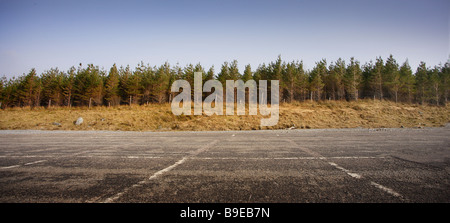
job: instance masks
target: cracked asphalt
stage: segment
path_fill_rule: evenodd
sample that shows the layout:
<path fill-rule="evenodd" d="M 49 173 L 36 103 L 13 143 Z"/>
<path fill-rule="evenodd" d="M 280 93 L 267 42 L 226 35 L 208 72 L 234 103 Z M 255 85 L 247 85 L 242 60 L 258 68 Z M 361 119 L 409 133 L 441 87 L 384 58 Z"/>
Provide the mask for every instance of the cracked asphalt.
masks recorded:
<path fill-rule="evenodd" d="M 441 128 L 409 129 L 336 129 L 306 130 L 196 132 L 144 132 L 4 130 L 0 132 L 0 203 L 52 202 L 61 203 L 100 203 L 104 202 L 125 203 L 202 203 L 207 202 L 232 203 L 309 203 L 348 203 L 361 202 L 365 203 L 418 202 L 425 203 L 450 202 L 450 130 L 448 126 Z"/>

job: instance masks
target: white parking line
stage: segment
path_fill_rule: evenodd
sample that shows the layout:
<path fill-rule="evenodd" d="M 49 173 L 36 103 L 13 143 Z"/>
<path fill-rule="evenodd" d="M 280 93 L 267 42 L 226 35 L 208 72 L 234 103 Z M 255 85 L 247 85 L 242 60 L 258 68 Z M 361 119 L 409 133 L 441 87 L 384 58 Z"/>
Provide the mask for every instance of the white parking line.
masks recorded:
<path fill-rule="evenodd" d="M 9 169 L 13 168 L 20 167 L 20 165 L 12 165 L 14 166 L 10 166 L 0 167 L 0 169 Z"/>
<path fill-rule="evenodd" d="M 370 184 L 375 187 L 395 197 L 399 198 L 404 201 L 407 201 L 407 199 L 397 192 L 396 192 L 392 189 L 372 181 L 370 181 Z M 291 143 L 291 144 L 312 156 L 322 160 L 326 160 L 329 158 L 324 157 L 318 153 L 314 151 L 312 151 L 306 148 L 301 147 L 296 143 L 292 140 L 288 139 L 287 141 Z M 348 175 L 354 178 L 359 179 L 363 179 L 363 176 L 359 174 L 351 172 L 351 171 L 344 168 L 333 162 L 326 162 L 330 165 L 344 172 Z"/>
<path fill-rule="evenodd" d="M 218 142 L 218 140 L 214 140 L 216 141 L 211 142 L 208 144 L 193 152 L 179 160 L 175 163 L 174 164 L 163 169 L 158 171 L 149 177 L 147 180 L 143 180 L 135 184 L 130 187 L 126 188 L 122 191 L 111 197 L 106 199 L 103 203 L 109 203 L 113 202 L 118 199 L 126 193 L 131 189 L 134 188 L 139 187 L 146 183 L 147 181 L 152 180 L 165 173 L 173 169 L 183 163 L 190 157 L 192 157 L 199 154 L 200 153 L 205 151 Z"/>
<path fill-rule="evenodd" d="M 357 179 L 360 179 L 361 177 L 361 175 L 354 173 L 353 173 L 346 169 L 340 166 L 333 162 L 327 162 L 331 165 L 337 168 L 338 169 L 343 171 L 348 174 L 348 175 Z"/>
<path fill-rule="evenodd" d="M 48 160 L 38 160 L 40 161 L 36 161 L 28 163 L 22 164 L 24 165 L 23 166 L 27 166 L 43 162 L 45 162 Z M 10 169 L 19 167 L 23 165 L 13 165 L 13 166 L 0 167 L 0 169 Z"/>
<path fill-rule="evenodd" d="M 404 199 L 403 196 L 391 189 L 379 184 L 372 181 L 371 180 L 371 185 L 372 185 L 392 195 L 399 198 Z"/>
<path fill-rule="evenodd" d="M 40 161 L 36 161 L 24 164 L 24 166 L 26 166 L 35 164 L 43 162 L 46 162 L 48 160 L 38 160 Z"/>

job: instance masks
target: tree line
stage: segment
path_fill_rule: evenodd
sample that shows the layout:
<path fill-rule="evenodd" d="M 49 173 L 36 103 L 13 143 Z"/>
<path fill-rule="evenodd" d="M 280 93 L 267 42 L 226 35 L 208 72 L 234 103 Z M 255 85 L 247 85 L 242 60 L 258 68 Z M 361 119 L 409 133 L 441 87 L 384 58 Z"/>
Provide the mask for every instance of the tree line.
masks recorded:
<path fill-rule="evenodd" d="M 203 82 L 212 79 L 218 80 L 225 86 L 226 80 L 256 80 L 280 80 L 280 102 L 289 102 L 310 100 L 314 101 L 327 100 L 356 100 L 366 98 L 377 100 L 388 100 L 400 102 L 443 105 L 447 103 L 449 91 L 450 63 L 432 67 L 427 67 L 425 62 L 421 62 L 414 72 L 410 66 L 407 60 L 400 65 L 391 54 L 385 61 L 380 57 L 363 65 L 357 60 L 352 57 L 348 63 L 341 58 L 330 63 L 323 59 L 315 64 L 312 70 L 305 70 L 302 61 L 285 62 L 279 57 L 274 61 L 267 64 L 261 64 L 253 71 L 250 65 L 246 65 L 243 72 L 238 71 L 238 61 L 224 62 L 217 74 L 213 66 L 207 70 L 199 63 L 195 65 L 189 64 L 184 67 L 172 66 L 167 62 L 159 66 L 145 65 L 142 61 L 134 68 L 113 65 L 109 70 L 104 70 L 92 64 L 83 67 L 81 63 L 76 69 L 73 65 L 67 72 L 61 71 L 57 68 L 52 68 L 38 75 L 35 69 L 31 69 L 29 73 L 8 79 L 4 76 L 0 81 L 0 107 L 45 106 L 88 106 L 101 105 L 114 106 L 124 104 L 134 104 L 165 103 L 170 102 L 174 95 L 170 90 L 172 84 L 175 80 L 182 79 L 187 80 L 193 87 L 194 77 L 194 72 L 203 72 Z"/>

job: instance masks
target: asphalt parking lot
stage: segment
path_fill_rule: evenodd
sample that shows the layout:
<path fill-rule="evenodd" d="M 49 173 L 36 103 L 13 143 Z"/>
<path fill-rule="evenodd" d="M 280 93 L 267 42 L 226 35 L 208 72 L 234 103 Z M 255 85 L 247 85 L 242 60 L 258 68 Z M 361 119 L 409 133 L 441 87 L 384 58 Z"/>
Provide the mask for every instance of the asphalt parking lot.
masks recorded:
<path fill-rule="evenodd" d="M 99 203 L 108 202 L 193 203 L 204 202 L 263 203 L 352 202 L 450 202 L 450 127 L 417 129 L 344 129 L 208 132 L 119 132 L 97 131 L 50 131 L 8 130 L 0 131 L 0 202 L 58 202 Z"/>

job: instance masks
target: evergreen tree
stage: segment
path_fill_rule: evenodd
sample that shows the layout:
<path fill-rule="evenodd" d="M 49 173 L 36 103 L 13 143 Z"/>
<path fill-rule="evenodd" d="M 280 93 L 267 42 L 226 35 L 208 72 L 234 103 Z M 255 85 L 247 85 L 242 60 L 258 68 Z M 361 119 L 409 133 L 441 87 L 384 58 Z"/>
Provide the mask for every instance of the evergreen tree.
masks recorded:
<path fill-rule="evenodd" d="M 128 82 L 132 75 L 132 72 L 129 65 L 128 65 L 124 68 L 122 65 L 119 69 L 119 88 L 121 99 L 122 102 L 128 104 L 130 103 L 130 96 L 128 93 Z"/>
<path fill-rule="evenodd" d="M 374 65 L 372 61 L 369 62 L 364 64 L 362 68 L 363 69 L 362 74 L 362 93 L 361 95 L 366 98 L 368 97 L 371 98 L 375 99 L 375 92 L 374 85 L 372 84 L 374 77 L 373 78 L 374 70 Z"/>
<path fill-rule="evenodd" d="M 209 80 L 213 80 L 215 78 L 214 74 L 215 76 L 214 66 L 211 66 L 207 73 L 206 74 L 204 81 L 204 82 Z"/>
<path fill-rule="evenodd" d="M 115 106 L 120 104 L 120 99 L 121 99 L 120 95 L 119 80 L 120 78 L 118 69 L 115 63 L 113 65 L 110 69 L 109 73 L 106 79 L 105 86 L 105 98 L 109 105 Z"/>
<path fill-rule="evenodd" d="M 127 100 L 129 105 L 134 104 L 139 104 L 142 94 L 142 89 L 143 89 L 141 84 L 142 80 L 141 69 L 136 69 L 136 71 L 132 73 L 128 77 L 125 83 L 125 92 L 127 96 Z"/>
<path fill-rule="evenodd" d="M 384 78 L 387 91 L 391 96 L 391 98 L 395 98 L 395 102 L 398 102 L 398 93 L 401 86 L 399 71 L 399 66 L 396 61 L 391 54 L 389 58 L 387 60 L 385 66 L 385 73 L 384 71 L 385 76 Z"/>
<path fill-rule="evenodd" d="M 101 105 L 103 101 L 103 80 L 102 73 L 97 66 L 92 65 L 94 64 L 89 64 L 87 68 L 83 69 L 80 67 L 77 72 L 74 82 L 74 100 L 80 105 Z"/>
<path fill-rule="evenodd" d="M 321 95 L 324 85 L 322 78 L 327 73 L 326 60 L 324 59 L 319 62 L 317 62 L 315 67 L 313 69 L 310 74 L 309 80 L 311 97 L 310 98 L 311 100 L 315 100 L 317 101 L 321 100 Z"/>
<path fill-rule="evenodd" d="M 20 100 L 22 104 L 26 106 L 30 106 L 39 105 L 40 99 L 40 82 L 39 78 L 36 73 L 36 71 L 33 67 L 28 74 L 24 76 L 20 77 L 20 85 L 18 91 Z"/>
<path fill-rule="evenodd" d="M 276 61 L 271 63 L 270 63 L 268 72 L 266 73 L 267 75 L 266 80 L 279 80 L 280 86 L 281 87 L 283 87 L 284 84 L 282 80 L 283 71 L 284 71 L 286 67 L 286 63 L 282 61 L 281 56 L 282 55 L 279 55 Z M 283 94 L 284 92 L 282 88 L 279 95 L 279 101 L 281 101 L 284 96 Z M 271 92 L 271 84 L 268 84 L 267 88 L 268 92 Z M 267 96 L 268 102 L 271 102 L 271 96 L 269 93 Z"/>
<path fill-rule="evenodd" d="M 230 80 L 231 78 L 230 70 L 228 62 L 224 62 L 221 67 L 221 69 L 219 73 L 218 72 L 217 80 L 220 81 L 223 86 L 225 86 L 226 82 L 226 80 Z"/>
<path fill-rule="evenodd" d="M 3 94 L 2 103 L 2 107 L 7 108 L 5 107 L 19 106 L 20 102 L 20 100 L 19 102 L 20 96 L 19 91 L 21 83 L 20 84 L 20 79 L 15 79 L 17 78 L 13 77 L 6 82 L 6 80 L 4 81 Z"/>
<path fill-rule="evenodd" d="M 330 97 L 334 100 L 339 100 L 343 99 L 345 95 L 344 80 L 344 76 L 346 72 L 346 68 L 344 59 L 339 58 L 335 63 L 334 65 L 330 63 L 329 70 L 329 74 L 326 82 L 328 86 L 327 88 L 329 89 L 330 93 Z"/>
<path fill-rule="evenodd" d="M 262 76 L 264 76 L 264 73 L 266 69 L 266 65 L 264 63 L 261 65 L 259 65 L 255 72 L 253 74 L 253 78 L 258 84 L 259 80 L 262 80 Z"/>
<path fill-rule="evenodd" d="M 229 71 L 229 79 L 227 80 L 238 80 L 242 78 L 241 74 L 239 73 L 238 64 L 237 60 L 233 60 L 230 64 Z"/>
<path fill-rule="evenodd" d="M 296 90 L 298 91 L 298 95 L 297 96 L 298 100 L 302 100 L 305 101 L 307 97 L 308 93 L 308 77 L 304 69 L 303 61 L 300 62 L 296 64 L 297 69 L 297 73 L 298 77 L 297 76 L 297 81 L 296 86 L 297 84 Z"/>
<path fill-rule="evenodd" d="M 439 67 L 435 66 L 434 68 L 429 71 L 428 77 L 429 89 L 431 94 L 430 95 L 430 101 L 434 102 L 437 105 L 439 105 L 440 93 L 441 82 L 439 72 L 440 74 L 440 70 Z"/>
<path fill-rule="evenodd" d="M 374 90 L 374 99 L 376 94 L 377 95 L 381 101 L 383 98 L 383 79 L 384 73 L 383 75 L 384 67 L 384 63 L 381 57 L 377 57 L 376 60 L 374 68 L 373 68 L 371 77 L 370 84 Z"/>
<path fill-rule="evenodd" d="M 74 71 L 76 71 L 75 67 L 72 66 L 64 77 L 63 80 L 63 94 L 65 97 L 67 102 L 67 106 L 71 107 L 72 106 L 72 102 L 73 94 L 75 86 L 74 87 L 76 72 Z"/>
<path fill-rule="evenodd" d="M 162 65 L 156 70 L 153 81 L 154 85 L 153 89 L 156 102 L 161 103 L 168 101 L 168 97 L 170 89 L 170 83 L 172 76 L 171 69 L 170 71 L 170 66 L 167 62 L 163 65 Z"/>
<path fill-rule="evenodd" d="M 282 61 L 281 56 L 282 55 L 279 55 L 276 61 L 271 63 L 270 62 L 269 70 L 267 78 L 267 80 L 282 80 L 282 75 L 283 71 L 286 66 L 286 64 Z"/>
<path fill-rule="evenodd" d="M 289 102 L 293 102 L 295 100 L 295 96 L 300 94 L 301 90 L 305 87 L 303 86 L 304 82 L 304 77 L 303 64 L 302 62 L 300 63 L 292 61 L 285 66 L 287 67 L 283 70 L 281 83 L 282 91 L 284 91 L 284 99 L 288 99 Z"/>
<path fill-rule="evenodd" d="M 419 66 L 416 71 L 415 76 L 416 77 L 415 80 L 417 92 L 417 100 L 423 105 L 426 98 L 426 92 L 428 83 L 427 76 L 428 70 L 426 66 L 426 63 L 422 61 L 423 62 L 420 62 Z"/>
<path fill-rule="evenodd" d="M 402 65 L 400 68 L 399 72 L 400 80 L 400 87 L 399 92 L 402 97 L 407 99 L 406 101 L 410 103 L 412 102 L 415 81 L 414 78 L 411 68 L 408 62 L 408 60 L 406 60 Z"/>
<path fill-rule="evenodd" d="M 59 71 L 56 67 L 47 71 L 43 73 L 41 78 L 42 88 L 42 99 L 44 100 L 44 104 L 46 104 L 49 106 L 53 105 L 57 105 L 58 106 L 63 104 L 64 96 L 63 91 L 64 73 Z"/>
<path fill-rule="evenodd" d="M 242 80 L 245 82 L 249 80 L 253 79 L 253 73 L 251 69 L 251 65 L 249 64 L 245 66 L 243 75 L 242 76 Z"/>
<path fill-rule="evenodd" d="M 350 59 L 350 63 L 347 68 L 344 77 L 344 84 L 347 97 L 348 100 L 358 100 L 359 96 L 359 88 L 361 80 L 362 71 L 359 64 L 359 61 L 355 61 L 353 57 Z"/>

